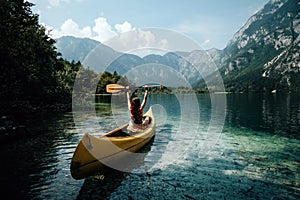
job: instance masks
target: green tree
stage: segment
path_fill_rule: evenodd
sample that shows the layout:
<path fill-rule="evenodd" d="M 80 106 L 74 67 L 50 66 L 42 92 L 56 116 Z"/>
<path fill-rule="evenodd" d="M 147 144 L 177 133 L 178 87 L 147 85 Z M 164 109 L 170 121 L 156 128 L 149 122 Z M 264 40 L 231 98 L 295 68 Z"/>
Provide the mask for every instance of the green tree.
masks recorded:
<path fill-rule="evenodd" d="M 74 82 L 76 77 L 79 70 L 79 69 L 83 68 L 80 62 L 75 63 L 73 60 L 73 62 L 69 62 L 65 60 L 61 59 L 59 59 L 57 65 L 58 66 L 56 70 L 56 78 L 58 86 L 57 85 L 56 91 L 56 95 L 60 97 L 59 99 L 60 99 L 66 103 L 71 102 L 71 97 L 73 89 Z"/>
<path fill-rule="evenodd" d="M 48 100 L 52 98 L 57 86 L 56 78 L 57 56 L 59 55 L 55 50 L 54 43 L 56 42 L 46 34 L 46 28 L 38 24 L 38 15 L 32 13 L 30 9 L 33 4 L 19 0 L 0 0 L 0 11 L 1 15 L 0 32 L 1 73 L 0 78 L 2 81 L 0 98 L 6 101 L 30 100 L 31 102 L 43 100 Z"/>
<path fill-rule="evenodd" d="M 114 72 L 112 75 L 110 72 L 105 71 L 105 72 L 99 74 L 98 77 L 99 82 L 98 83 L 97 89 L 97 93 L 106 93 L 106 85 L 111 84 L 118 83 L 118 82 L 121 78 L 121 76 L 116 73 L 118 72 Z"/>
<path fill-rule="evenodd" d="M 1 90 L 0 97 L 1 109 L 11 113 L 13 106 L 16 112 L 20 112 L 26 108 L 37 107 L 59 103 L 71 103 L 71 98 L 72 90 L 77 71 L 82 67 L 80 62 L 76 63 L 74 61 L 70 63 L 62 59 L 54 46 L 55 42 L 49 35 L 44 26 L 38 24 L 38 15 L 32 13 L 31 8 L 34 4 L 21 0 L 0 0 L 0 53 L 1 57 L 0 64 L 0 78 L 1 82 L 0 89 Z"/>

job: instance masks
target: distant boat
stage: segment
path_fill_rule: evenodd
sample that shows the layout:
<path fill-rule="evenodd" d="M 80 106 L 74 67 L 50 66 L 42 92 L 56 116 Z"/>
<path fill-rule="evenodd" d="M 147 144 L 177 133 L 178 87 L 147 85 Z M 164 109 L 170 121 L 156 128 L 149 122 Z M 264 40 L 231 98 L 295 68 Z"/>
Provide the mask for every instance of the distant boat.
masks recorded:
<path fill-rule="evenodd" d="M 223 91 L 218 91 L 214 92 L 214 94 L 229 94 L 231 92 Z"/>
<path fill-rule="evenodd" d="M 277 90 L 272 90 L 271 93 L 273 94 L 277 93 Z"/>

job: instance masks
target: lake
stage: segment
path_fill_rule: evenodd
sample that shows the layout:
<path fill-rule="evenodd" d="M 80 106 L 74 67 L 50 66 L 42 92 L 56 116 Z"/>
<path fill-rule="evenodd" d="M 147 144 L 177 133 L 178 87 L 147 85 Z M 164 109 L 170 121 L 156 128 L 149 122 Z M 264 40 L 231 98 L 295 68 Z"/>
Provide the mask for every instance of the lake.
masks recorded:
<path fill-rule="evenodd" d="M 99 136 L 128 121 L 128 112 L 126 107 L 125 96 L 113 96 L 111 102 L 109 96 L 99 97 L 95 103 L 95 112 L 45 114 L 37 119 L 28 120 L 29 130 L 43 133 L 34 137 L 15 141 L 8 144 L 1 144 L 0 150 L 1 160 L 0 170 L 4 173 L 1 177 L 1 193 L 12 199 L 187 199 L 300 199 L 300 93 L 290 93 L 264 94 L 260 93 L 240 94 L 206 94 L 192 95 L 188 94 L 168 95 L 150 93 L 147 106 L 152 106 L 157 120 L 156 134 L 153 140 L 142 151 L 145 155 L 143 164 L 136 166 L 131 173 L 113 170 L 111 174 L 93 176 L 84 180 L 74 180 L 70 173 L 70 161 L 77 145 L 82 136 L 86 132 Z"/>

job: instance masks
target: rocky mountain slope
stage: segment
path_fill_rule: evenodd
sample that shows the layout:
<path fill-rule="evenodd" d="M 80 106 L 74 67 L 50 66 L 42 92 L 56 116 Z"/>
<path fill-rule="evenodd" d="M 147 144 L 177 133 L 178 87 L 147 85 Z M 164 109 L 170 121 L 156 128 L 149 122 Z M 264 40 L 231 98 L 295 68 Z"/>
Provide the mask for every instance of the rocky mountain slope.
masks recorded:
<path fill-rule="evenodd" d="M 163 55 L 153 55 L 155 54 L 148 55 L 142 58 L 136 55 L 130 54 L 125 54 L 116 51 L 105 45 L 87 38 L 77 38 L 69 36 L 63 36 L 65 37 L 58 38 L 56 46 L 58 50 L 62 55 L 62 57 L 70 61 L 74 60 L 75 62 L 79 61 L 83 63 L 86 58 L 88 58 L 91 69 L 94 69 L 98 73 L 99 73 L 97 65 L 100 63 L 110 63 L 107 67 L 105 71 L 114 72 L 123 75 L 131 69 L 138 66 L 148 64 L 154 64 L 163 65 L 171 68 L 178 72 L 193 86 L 199 82 L 204 77 L 211 73 L 209 65 L 212 61 L 208 58 L 209 56 L 207 52 L 203 50 L 199 50 L 191 52 L 170 52 Z M 95 58 L 89 58 L 89 56 L 95 56 L 96 51 L 97 57 Z M 113 60 L 111 64 L 109 60 Z M 88 54 L 93 51 L 93 54 Z M 213 50 L 217 52 L 220 50 Z M 103 60 L 108 60 L 107 62 Z"/>
<path fill-rule="evenodd" d="M 223 51 L 224 54 L 221 71 L 227 89 L 235 91 L 261 91 L 294 89 L 300 86 L 300 58 L 299 54 L 300 46 L 300 2 L 296 0 L 271 0 L 264 8 L 250 18 L 246 24 L 237 32 L 227 46 Z"/>
<path fill-rule="evenodd" d="M 63 58 L 71 62 L 72 61 L 74 60 L 75 62 L 80 61 L 82 62 L 89 52 L 93 49 L 100 44 L 100 42 L 87 38 L 78 38 L 71 36 L 65 36 L 61 37 L 56 40 L 56 45 L 57 51 L 61 53 Z"/>

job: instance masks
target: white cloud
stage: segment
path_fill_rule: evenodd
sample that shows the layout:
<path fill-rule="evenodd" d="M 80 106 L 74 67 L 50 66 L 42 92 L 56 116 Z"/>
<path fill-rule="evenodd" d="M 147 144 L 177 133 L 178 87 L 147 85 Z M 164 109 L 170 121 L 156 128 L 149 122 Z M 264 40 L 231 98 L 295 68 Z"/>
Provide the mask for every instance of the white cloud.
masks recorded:
<path fill-rule="evenodd" d="M 51 7 L 55 6 L 59 6 L 60 5 L 60 1 L 62 0 L 48 0 L 49 3 Z"/>
<path fill-rule="evenodd" d="M 200 45 L 201 47 L 205 47 L 210 44 L 211 41 L 208 39 L 206 40 L 201 44 Z"/>
<path fill-rule="evenodd" d="M 51 32 L 52 37 L 57 38 L 64 36 L 72 36 L 82 38 L 87 37 L 99 41 L 108 45 L 118 51 L 125 52 L 132 51 L 130 50 L 135 49 L 140 53 L 141 51 L 146 52 L 150 49 L 161 49 L 161 50 L 169 48 L 169 43 L 165 36 L 159 38 L 159 34 L 154 34 L 152 31 L 148 30 L 137 29 L 131 25 L 127 20 L 121 24 L 116 24 L 113 26 L 109 23 L 107 19 L 103 17 L 99 17 L 94 20 L 94 25 L 92 26 L 80 27 L 76 22 L 71 19 L 67 19 L 58 29 L 54 29 L 51 27 L 46 26 L 47 29 L 52 31 Z M 113 40 L 109 40 L 113 38 Z"/>
<path fill-rule="evenodd" d="M 67 35 L 71 36 L 80 37 L 91 37 L 92 35 L 91 27 L 87 26 L 81 29 L 76 22 L 75 23 L 72 19 L 68 19 L 62 24 L 59 30 L 56 29 L 52 30 L 52 35 L 56 38 Z"/>
<path fill-rule="evenodd" d="M 61 6 L 59 5 L 63 2 L 69 3 L 78 2 L 84 1 L 82 0 L 48 0 L 49 4 L 49 7 Z"/>
<path fill-rule="evenodd" d="M 94 20 L 95 24 L 95 25 L 92 29 L 96 34 L 97 35 L 92 38 L 96 40 L 103 42 L 112 37 L 116 35 L 116 33 L 112 28 L 112 26 L 108 23 L 106 18 L 102 17 L 100 17 Z"/>
<path fill-rule="evenodd" d="M 135 30 L 129 22 L 126 21 L 122 24 L 117 24 L 115 25 L 115 29 L 116 29 L 118 33 L 123 33 L 128 32 L 134 30 Z"/>
<path fill-rule="evenodd" d="M 122 24 L 116 24 L 114 27 L 110 24 L 109 23 L 106 18 L 102 17 L 99 17 L 94 20 L 94 26 L 92 27 L 88 26 L 81 28 L 76 22 L 71 19 L 67 19 L 60 27 L 59 29 L 53 29 L 52 27 L 48 27 L 46 26 L 48 30 L 51 30 L 51 33 L 54 38 L 58 38 L 62 36 L 67 36 L 67 35 L 71 36 L 80 37 L 78 38 L 88 37 L 98 41 L 103 42 L 102 43 L 119 34 L 130 31 L 135 30 L 135 29 L 130 23 L 126 21 Z"/>
<path fill-rule="evenodd" d="M 163 51 L 168 48 L 168 43 L 167 39 L 161 38 L 159 38 L 149 30 L 135 29 L 135 30 L 128 32 L 127 32 L 120 34 L 112 40 L 108 40 L 105 44 L 120 52 L 126 52 L 135 54 L 139 55 L 144 54 L 149 54 L 149 51 Z"/>

